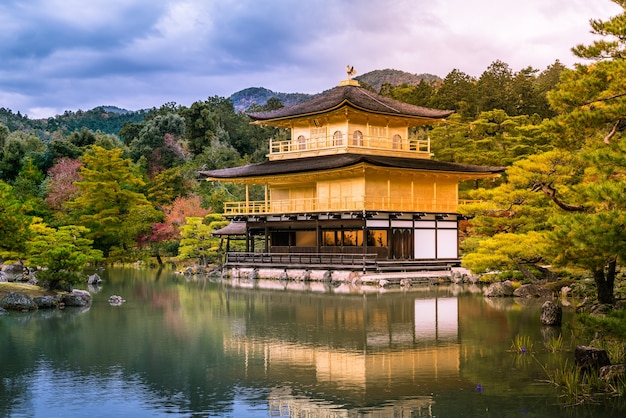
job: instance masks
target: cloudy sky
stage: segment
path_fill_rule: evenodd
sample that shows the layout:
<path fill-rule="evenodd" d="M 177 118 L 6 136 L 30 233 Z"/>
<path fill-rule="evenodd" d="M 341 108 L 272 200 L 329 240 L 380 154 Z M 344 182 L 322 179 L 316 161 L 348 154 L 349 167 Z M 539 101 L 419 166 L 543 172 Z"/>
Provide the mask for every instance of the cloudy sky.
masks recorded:
<path fill-rule="evenodd" d="M 579 61 L 570 52 L 571 46 L 592 41 L 589 23 L 590 18 L 607 19 L 622 10 L 609 0 L 168 0 L 0 0 L 0 106 L 35 118 L 53 116 L 67 110 L 87 110 L 100 105 L 112 105 L 132 110 L 155 107 L 171 101 L 185 106 L 214 95 L 226 97 L 246 87 L 263 87 L 280 92 L 317 93 L 332 87 L 346 77 L 345 68 L 349 63 L 361 74 L 378 69 L 392 68 L 414 73 L 429 73 L 444 77 L 455 68 L 477 78 L 495 60 L 505 61 L 514 72 L 529 66 L 542 70 L 558 59 L 567 66 Z"/>

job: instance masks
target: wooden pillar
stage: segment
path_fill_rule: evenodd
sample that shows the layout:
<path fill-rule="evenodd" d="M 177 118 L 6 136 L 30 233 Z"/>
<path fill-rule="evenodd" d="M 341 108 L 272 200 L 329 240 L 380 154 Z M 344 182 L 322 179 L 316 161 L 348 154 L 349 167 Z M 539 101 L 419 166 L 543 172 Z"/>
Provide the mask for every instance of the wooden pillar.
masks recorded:
<path fill-rule="evenodd" d="M 245 194 L 246 212 L 249 213 L 250 211 L 249 192 L 249 186 L 247 183 L 245 186 Z"/>
<path fill-rule="evenodd" d="M 322 232 L 320 226 L 319 219 L 317 219 L 316 222 L 316 233 L 317 237 L 316 242 L 317 245 L 316 252 L 319 253 L 321 252 L 322 236 Z"/>

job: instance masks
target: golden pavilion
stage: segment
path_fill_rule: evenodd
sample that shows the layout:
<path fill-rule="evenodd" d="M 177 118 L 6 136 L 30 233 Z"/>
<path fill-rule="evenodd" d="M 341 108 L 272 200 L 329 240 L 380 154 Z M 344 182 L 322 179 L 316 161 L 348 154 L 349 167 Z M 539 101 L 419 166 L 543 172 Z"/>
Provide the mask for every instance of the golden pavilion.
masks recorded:
<path fill-rule="evenodd" d="M 431 109 L 401 102 L 374 93 L 360 86 L 356 80 L 348 79 L 331 89 L 301 103 L 266 112 L 250 113 L 253 123 L 289 129 L 291 133 L 289 140 L 271 140 L 267 161 L 238 167 L 199 172 L 209 180 L 244 184 L 246 188 L 245 201 L 225 202 L 224 211 L 232 223 L 215 234 L 225 236 L 238 235 L 245 240 L 245 252 L 228 252 L 226 265 L 251 267 L 356 268 L 367 270 L 405 271 L 412 267 L 455 264 L 459 262 L 459 222 L 464 218 L 456 212 L 459 204 L 458 182 L 498 176 L 505 168 L 479 166 L 431 160 L 430 140 L 425 134 L 418 138 L 411 135 L 417 128 L 442 122 L 452 111 Z M 265 191 L 263 200 L 250 200 L 250 188 L 253 184 Z"/>

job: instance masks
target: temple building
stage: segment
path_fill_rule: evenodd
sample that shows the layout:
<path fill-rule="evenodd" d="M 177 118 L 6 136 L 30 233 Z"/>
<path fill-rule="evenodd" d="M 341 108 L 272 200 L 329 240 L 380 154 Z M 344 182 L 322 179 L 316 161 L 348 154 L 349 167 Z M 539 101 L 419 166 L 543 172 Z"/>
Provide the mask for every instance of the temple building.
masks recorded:
<path fill-rule="evenodd" d="M 453 112 L 412 105 L 373 93 L 349 78 L 336 87 L 298 104 L 270 111 L 249 114 L 255 124 L 286 128 L 292 133 L 289 140 L 271 140 L 267 161 L 238 167 L 200 172 L 210 181 L 241 183 L 247 188 L 245 201 L 225 203 L 224 211 L 231 224 L 216 234 L 226 236 L 237 235 L 245 239 L 245 252 L 228 252 L 227 265 L 251 266 L 270 265 L 275 267 L 310 266 L 360 268 L 364 270 L 405 269 L 410 265 L 431 264 L 451 264 L 459 262 L 459 222 L 463 217 L 457 213 L 459 202 L 458 185 L 461 181 L 497 177 L 505 168 L 479 166 L 431 160 L 430 140 L 427 135 L 415 135 L 422 127 L 442 122 Z M 262 200 L 250 200 L 250 188 L 253 184 L 263 189 Z"/>

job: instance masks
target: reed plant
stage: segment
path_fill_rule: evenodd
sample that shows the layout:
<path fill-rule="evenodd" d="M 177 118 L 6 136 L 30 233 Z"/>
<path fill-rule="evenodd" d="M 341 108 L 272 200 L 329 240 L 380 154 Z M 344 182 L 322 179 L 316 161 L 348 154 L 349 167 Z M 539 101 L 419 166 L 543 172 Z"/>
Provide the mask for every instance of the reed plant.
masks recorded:
<path fill-rule="evenodd" d="M 511 350 L 520 354 L 532 353 L 534 345 L 533 341 L 531 340 L 530 336 L 526 335 L 521 336 L 518 334 L 513 338 L 511 346 Z"/>
<path fill-rule="evenodd" d="M 592 369 L 582 369 L 575 365 L 571 364 L 566 360 L 557 368 L 550 370 L 543 366 L 545 372 L 548 378 L 548 382 L 562 389 L 563 395 L 567 405 L 579 405 L 585 403 L 596 401 L 600 401 L 604 396 L 623 396 L 626 392 L 626 383 L 622 378 L 618 378 L 611 380 L 605 380 L 600 377 L 598 370 Z"/>
<path fill-rule="evenodd" d="M 588 397 L 585 391 L 585 387 L 581 383 L 581 372 L 578 367 L 571 365 L 566 360 L 561 366 L 551 370 L 543 369 L 546 371 L 549 382 L 563 390 L 563 396 L 566 400 L 566 403 L 572 405 L 583 403 Z"/>
<path fill-rule="evenodd" d="M 560 333 L 558 337 L 553 337 L 548 340 L 546 344 L 548 351 L 553 353 L 561 351 L 563 346 L 563 339 L 561 334 Z"/>

